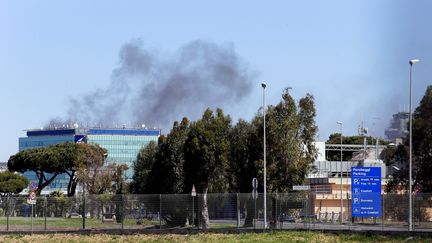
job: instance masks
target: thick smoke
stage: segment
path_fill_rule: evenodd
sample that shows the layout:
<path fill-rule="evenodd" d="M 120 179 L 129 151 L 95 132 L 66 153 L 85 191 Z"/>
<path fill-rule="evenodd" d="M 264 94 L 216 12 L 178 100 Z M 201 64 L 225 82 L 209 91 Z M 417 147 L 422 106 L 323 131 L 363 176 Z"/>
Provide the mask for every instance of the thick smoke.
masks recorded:
<path fill-rule="evenodd" d="M 168 129 L 174 120 L 180 119 L 184 116 L 194 119 L 198 118 L 206 107 L 226 107 L 236 103 L 251 92 L 254 75 L 245 65 L 236 53 L 231 45 L 219 45 L 202 41 L 194 41 L 185 45 L 173 54 L 164 54 L 144 48 L 140 40 L 136 40 L 124 45 L 120 51 L 120 60 L 119 67 L 113 70 L 110 83 L 107 88 L 98 90 L 84 95 L 71 98 L 67 120 L 81 123 L 88 126 L 112 126 L 125 123 L 132 125 L 145 124 L 149 127 Z"/>

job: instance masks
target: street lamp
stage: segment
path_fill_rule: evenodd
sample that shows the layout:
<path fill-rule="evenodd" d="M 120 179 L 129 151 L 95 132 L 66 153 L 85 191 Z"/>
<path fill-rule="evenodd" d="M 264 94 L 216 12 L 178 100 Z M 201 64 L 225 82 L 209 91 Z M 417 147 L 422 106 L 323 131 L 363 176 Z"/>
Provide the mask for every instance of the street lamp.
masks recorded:
<path fill-rule="evenodd" d="M 264 133 L 263 140 L 263 145 L 264 159 L 264 163 L 263 168 L 264 166 L 264 183 L 263 181 L 264 191 L 264 228 L 267 228 L 267 217 L 266 208 L 267 210 L 266 203 L 266 120 L 265 97 L 265 93 L 266 83 L 262 81 L 261 85 L 263 89 L 263 133 Z"/>
<path fill-rule="evenodd" d="M 410 78 L 409 99 L 409 122 L 410 126 L 409 131 L 409 231 L 413 231 L 412 218 L 412 81 L 413 65 L 419 62 L 419 60 L 417 59 L 413 59 L 409 61 L 410 67 L 410 73 L 409 80 Z"/>
<path fill-rule="evenodd" d="M 343 170 L 342 164 L 343 160 L 342 145 L 342 130 L 343 124 L 341 121 L 337 121 L 337 125 L 338 123 L 340 126 L 340 162 L 340 193 L 341 201 L 340 210 L 341 216 L 340 221 L 342 224 L 343 220 L 343 174 L 342 170 Z"/>

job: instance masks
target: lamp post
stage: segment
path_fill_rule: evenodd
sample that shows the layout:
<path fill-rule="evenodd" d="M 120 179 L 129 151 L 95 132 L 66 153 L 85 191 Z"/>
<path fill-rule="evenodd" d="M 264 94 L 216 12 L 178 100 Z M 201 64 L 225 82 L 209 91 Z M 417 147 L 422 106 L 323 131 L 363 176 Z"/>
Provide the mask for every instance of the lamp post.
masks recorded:
<path fill-rule="evenodd" d="M 263 143 L 264 161 L 263 165 L 264 169 L 264 180 L 263 184 L 264 190 L 263 188 L 264 196 L 264 228 L 267 228 L 267 214 L 266 209 L 267 211 L 266 202 L 266 118 L 265 99 L 265 93 L 266 83 L 262 81 L 261 85 L 263 89 L 263 134 L 264 132 L 263 139 Z"/>
<path fill-rule="evenodd" d="M 410 75 L 409 80 L 410 78 L 409 97 L 409 122 L 410 126 L 409 131 L 409 231 L 413 231 L 412 212 L 412 81 L 413 65 L 419 62 L 419 60 L 417 59 L 413 59 L 409 61 L 410 67 Z"/>
<path fill-rule="evenodd" d="M 342 128 L 343 124 L 341 121 L 337 121 L 337 125 L 338 123 L 340 126 L 340 164 L 340 195 L 341 199 L 340 212 L 340 221 L 342 224 L 343 220 L 343 168 L 342 164 L 343 160 L 342 143 L 343 143 L 342 136 Z"/>

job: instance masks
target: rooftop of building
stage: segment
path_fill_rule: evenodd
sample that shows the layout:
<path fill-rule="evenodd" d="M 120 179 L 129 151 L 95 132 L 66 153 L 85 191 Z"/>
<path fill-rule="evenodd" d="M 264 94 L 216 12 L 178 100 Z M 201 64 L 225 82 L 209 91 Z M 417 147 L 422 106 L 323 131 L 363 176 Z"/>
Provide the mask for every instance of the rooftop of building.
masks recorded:
<path fill-rule="evenodd" d="M 130 135 L 153 136 L 158 136 L 162 133 L 160 129 L 148 129 L 144 127 L 136 127 L 128 128 L 124 126 L 120 128 L 116 127 L 98 127 L 80 128 L 77 126 L 73 127 L 55 127 L 36 129 L 29 129 L 25 130 L 28 137 L 33 136 L 53 136 L 76 135 Z"/>

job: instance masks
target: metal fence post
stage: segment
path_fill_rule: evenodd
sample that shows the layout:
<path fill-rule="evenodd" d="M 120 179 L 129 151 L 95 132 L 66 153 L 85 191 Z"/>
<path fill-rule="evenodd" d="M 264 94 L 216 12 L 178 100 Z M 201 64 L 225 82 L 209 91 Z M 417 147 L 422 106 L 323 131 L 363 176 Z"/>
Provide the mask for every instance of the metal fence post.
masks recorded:
<path fill-rule="evenodd" d="M 124 226 L 124 217 L 125 219 L 124 212 L 124 203 L 123 194 L 121 194 L 121 211 L 122 209 L 121 214 L 122 219 L 121 224 L 121 228 L 123 234 Z"/>
<path fill-rule="evenodd" d="M 160 193 L 159 196 L 159 219 L 160 223 L 159 221 L 160 225 L 159 224 L 161 230 L 162 226 L 162 198 Z"/>
<path fill-rule="evenodd" d="M 257 192 L 253 198 L 252 198 L 254 201 L 254 210 L 253 225 L 255 230 L 256 228 L 256 223 L 257 219 L 256 221 L 257 216 L 256 209 L 256 200 L 258 196 L 258 194 Z"/>
<path fill-rule="evenodd" d="M 382 210 L 382 232 L 384 229 L 384 215 L 385 217 L 384 213 L 385 209 L 384 211 L 384 196 L 385 195 L 381 194 L 382 208 L 381 212 Z"/>
<path fill-rule="evenodd" d="M 82 214 L 82 229 L 85 230 L 86 226 L 86 206 L 85 193 L 83 193 L 83 199 Z"/>
<path fill-rule="evenodd" d="M 195 216 L 194 203 L 194 196 L 192 196 L 192 227 L 196 226 L 194 225 L 195 223 L 194 218 L 195 220 Z"/>
<path fill-rule="evenodd" d="M 416 224 L 415 225 L 416 219 L 416 215 L 415 211 L 416 212 L 415 208 L 416 202 L 415 204 L 416 195 L 412 196 L 414 195 L 410 194 L 411 196 L 411 200 L 410 200 L 412 205 L 410 206 L 412 206 L 411 210 L 411 214 L 412 230 L 415 230 Z"/>
<path fill-rule="evenodd" d="M 277 216 L 278 218 L 279 229 L 283 229 L 283 219 L 284 221 L 282 207 L 283 203 L 286 193 L 283 193 L 282 196 L 279 197 L 279 212 Z"/>
<path fill-rule="evenodd" d="M 236 193 L 236 197 L 237 207 L 236 206 L 237 210 L 237 228 L 241 227 L 240 226 L 240 208 L 239 195 L 240 194 Z"/>
<path fill-rule="evenodd" d="M 350 211 L 349 200 L 349 195 L 347 191 L 346 196 L 346 206 L 347 216 L 347 220 L 349 220 L 350 216 L 349 212 L 351 212 L 352 215 L 352 212 Z"/>
<path fill-rule="evenodd" d="M 6 230 L 9 231 L 9 223 L 10 207 L 11 201 L 10 199 L 10 195 L 8 195 L 7 200 L 8 204 L 7 209 L 7 226 Z"/>
<path fill-rule="evenodd" d="M 199 230 L 200 224 L 200 205 L 199 201 L 200 201 L 199 199 L 200 197 L 198 193 L 197 195 L 197 227 Z"/>
<path fill-rule="evenodd" d="M 45 194 L 44 201 L 44 228 L 46 232 L 47 230 L 47 214 L 46 216 L 47 212 L 47 197 Z"/>
<path fill-rule="evenodd" d="M 277 223 L 276 224 L 277 220 L 277 209 L 278 203 L 277 205 L 278 201 L 277 203 L 278 194 L 276 192 L 275 194 L 271 194 L 272 202 L 272 218 L 270 222 L 271 224 L 270 224 L 273 229 L 276 229 Z M 273 201 L 274 203 L 276 205 L 273 205 Z M 271 223 L 272 224 L 274 225 L 272 227 Z"/>
<path fill-rule="evenodd" d="M 34 209 L 33 210 L 34 206 L 33 208 L 34 204 L 31 204 L 31 234 L 33 234 L 33 211 Z"/>

